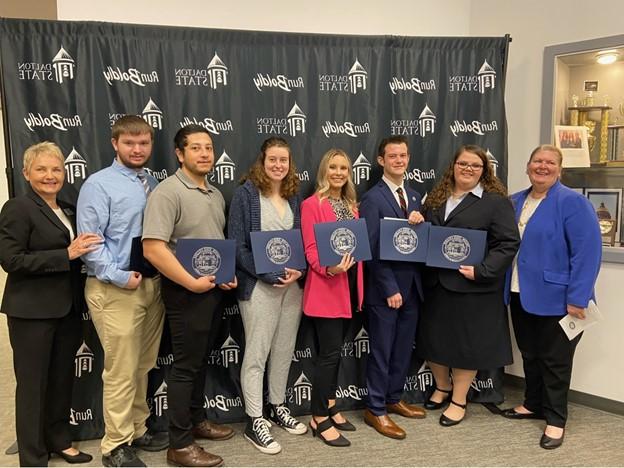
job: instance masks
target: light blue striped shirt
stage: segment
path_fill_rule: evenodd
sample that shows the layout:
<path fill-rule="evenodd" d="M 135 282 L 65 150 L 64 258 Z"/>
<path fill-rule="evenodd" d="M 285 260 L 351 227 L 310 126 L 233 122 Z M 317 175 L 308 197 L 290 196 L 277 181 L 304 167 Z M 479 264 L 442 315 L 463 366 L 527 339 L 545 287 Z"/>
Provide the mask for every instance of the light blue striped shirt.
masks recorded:
<path fill-rule="evenodd" d="M 77 229 L 79 233 L 89 232 L 97 234 L 103 238 L 105 242 L 93 251 L 81 257 L 87 268 L 87 274 L 107 283 L 111 283 L 124 288 L 130 277 L 129 267 L 132 239 L 142 235 L 143 214 L 147 197 L 142 183 L 138 176 L 137 170 L 126 167 L 115 159 L 110 167 L 102 169 L 89 177 L 80 190 L 77 207 Z M 158 182 L 141 168 L 140 172 L 144 173 L 152 190 Z"/>

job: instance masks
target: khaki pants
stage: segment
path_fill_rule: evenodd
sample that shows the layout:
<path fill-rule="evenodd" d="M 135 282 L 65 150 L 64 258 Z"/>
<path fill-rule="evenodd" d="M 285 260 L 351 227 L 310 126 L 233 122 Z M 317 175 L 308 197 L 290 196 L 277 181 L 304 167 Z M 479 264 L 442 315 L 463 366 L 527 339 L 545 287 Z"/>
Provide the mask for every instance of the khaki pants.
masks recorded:
<path fill-rule="evenodd" d="M 137 290 L 128 290 L 91 278 L 87 279 L 85 294 L 91 317 L 104 351 L 103 392 L 103 410 L 105 426 L 105 434 L 101 443 L 102 454 L 107 454 L 120 445 L 142 436 L 146 431 L 145 422 L 150 413 L 146 402 L 147 384 L 147 374 L 154 367 L 158 354 L 164 320 L 164 307 L 162 303 L 160 291 L 160 277 L 144 278 Z"/>

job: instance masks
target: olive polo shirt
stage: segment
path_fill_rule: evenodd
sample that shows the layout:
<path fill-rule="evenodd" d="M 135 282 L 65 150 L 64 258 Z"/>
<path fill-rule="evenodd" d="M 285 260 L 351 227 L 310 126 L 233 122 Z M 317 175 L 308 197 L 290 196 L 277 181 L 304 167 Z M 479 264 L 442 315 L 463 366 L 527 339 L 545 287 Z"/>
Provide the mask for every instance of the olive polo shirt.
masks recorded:
<path fill-rule="evenodd" d="M 178 169 L 175 174 L 169 177 L 158 185 L 149 195 L 144 216 L 142 239 L 158 239 L 167 242 L 170 249 L 175 252 L 177 240 L 183 238 L 216 239 L 224 239 L 225 215 L 225 201 L 220 191 L 206 181 L 206 189 L 202 189 L 187 177 L 182 170 Z"/>

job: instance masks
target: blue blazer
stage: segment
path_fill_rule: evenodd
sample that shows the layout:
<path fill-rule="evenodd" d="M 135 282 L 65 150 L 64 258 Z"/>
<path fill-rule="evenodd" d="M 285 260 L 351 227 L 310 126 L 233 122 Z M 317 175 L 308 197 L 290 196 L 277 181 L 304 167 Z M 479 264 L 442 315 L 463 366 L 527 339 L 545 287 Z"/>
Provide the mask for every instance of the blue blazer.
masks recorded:
<path fill-rule="evenodd" d="M 594 298 L 594 286 L 601 266 L 602 241 L 596 213 L 592 205 L 585 197 L 557 182 L 550 189 L 531 217 L 525 228 L 517 258 L 521 303 L 524 310 L 532 314 L 544 316 L 559 316 L 567 314 L 567 304 L 581 307 L 587 307 L 589 300 Z M 530 191 L 530 188 L 512 195 L 512 200 L 515 206 L 516 220 L 518 220 L 524 203 Z M 505 293 L 506 301 L 508 304 L 511 278 L 511 268 L 507 273 Z"/>
<path fill-rule="evenodd" d="M 372 256 L 372 260 L 365 262 L 365 293 L 364 300 L 366 305 L 387 305 L 387 298 L 400 292 L 405 303 L 414 296 L 421 301 L 423 297 L 421 279 L 421 266 L 415 263 L 379 260 L 379 251 L 380 220 L 385 217 L 404 218 L 404 214 L 387 184 L 381 180 L 363 195 L 360 206 L 360 217 L 366 219 Z M 421 195 L 409 187 L 405 186 L 407 198 L 407 211 L 420 210 L 421 204 Z"/>

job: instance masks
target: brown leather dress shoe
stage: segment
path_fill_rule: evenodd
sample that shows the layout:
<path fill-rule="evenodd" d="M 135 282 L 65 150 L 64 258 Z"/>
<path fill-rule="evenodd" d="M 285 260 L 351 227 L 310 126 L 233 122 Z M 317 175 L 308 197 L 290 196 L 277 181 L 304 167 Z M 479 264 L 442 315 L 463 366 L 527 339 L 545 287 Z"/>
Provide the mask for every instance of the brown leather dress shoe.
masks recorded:
<path fill-rule="evenodd" d="M 413 405 L 411 405 L 402 400 L 394 404 L 390 404 L 386 405 L 388 413 L 392 413 L 401 415 L 401 416 L 409 418 L 422 419 L 426 417 L 426 412 L 423 408 Z"/>
<path fill-rule="evenodd" d="M 222 440 L 227 440 L 234 436 L 235 432 L 231 427 L 212 423 L 207 420 L 205 420 L 192 428 L 192 435 L 197 439 Z"/>
<path fill-rule="evenodd" d="M 210 467 L 223 465 L 223 458 L 205 451 L 203 448 L 196 444 L 192 444 L 181 449 L 175 449 L 169 448 L 167 452 L 167 462 L 176 466 L 193 467 Z"/>
<path fill-rule="evenodd" d="M 406 435 L 405 431 L 393 422 L 388 415 L 377 416 L 370 412 L 367 408 L 364 413 L 364 420 L 366 424 L 372 427 L 381 434 L 387 437 L 395 439 L 404 439 Z"/>

